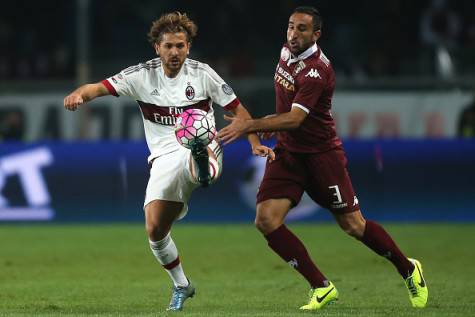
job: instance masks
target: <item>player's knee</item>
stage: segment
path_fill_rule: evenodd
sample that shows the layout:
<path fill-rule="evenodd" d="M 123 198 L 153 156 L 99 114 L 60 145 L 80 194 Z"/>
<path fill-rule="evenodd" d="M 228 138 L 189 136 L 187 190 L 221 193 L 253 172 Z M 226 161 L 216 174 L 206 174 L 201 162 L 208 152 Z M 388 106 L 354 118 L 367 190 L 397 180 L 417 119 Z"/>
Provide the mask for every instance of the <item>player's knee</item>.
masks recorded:
<path fill-rule="evenodd" d="M 255 225 L 258 230 L 263 234 L 267 234 L 273 231 L 279 226 L 278 223 L 277 219 L 276 219 L 269 213 L 257 213 L 255 220 Z"/>
<path fill-rule="evenodd" d="M 145 225 L 145 229 L 149 240 L 154 241 L 159 241 L 163 239 L 168 233 L 169 231 L 155 223 L 153 223 L 147 222 Z"/>
<path fill-rule="evenodd" d="M 349 222 L 345 223 L 340 223 L 340 227 L 342 228 L 344 232 L 353 237 L 359 240 L 363 237 L 364 233 L 364 223 L 363 225 L 359 222 Z"/>
<path fill-rule="evenodd" d="M 255 221 L 256 228 L 265 235 L 271 233 L 283 224 L 285 216 L 290 208 L 290 202 L 285 201 L 268 200 L 261 202 L 257 205 L 257 209 Z"/>

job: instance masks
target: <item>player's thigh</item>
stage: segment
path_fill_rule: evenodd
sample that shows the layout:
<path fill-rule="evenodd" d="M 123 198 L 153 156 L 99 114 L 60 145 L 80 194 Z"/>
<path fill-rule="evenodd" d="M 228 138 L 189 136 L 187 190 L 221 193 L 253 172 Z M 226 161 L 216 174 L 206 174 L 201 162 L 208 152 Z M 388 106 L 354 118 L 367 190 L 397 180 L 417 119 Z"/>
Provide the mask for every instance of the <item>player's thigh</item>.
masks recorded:
<path fill-rule="evenodd" d="M 144 205 L 144 209 L 150 202 L 156 200 L 179 202 L 184 204 L 179 218 L 185 217 L 188 209 L 187 203 L 190 198 L 193 190 L 199 186 L 193 182 L 193 178 L 191 174 L 188 157 L 190 152 L 184 148 L 172 153 L 155 158 L 152 164 L 150 172 L 150 177 L 147 186 Z"/>
<path fill-rule="evenodd" d="M 257 194 L 257 204 L 268 200 L 283 199 L 288 199 L 291 203 L 290 209 L 291 208 L 298 204 L 300 201 L 304 191 L 305 177 L 306 172 L 302 162 L 299 157 L 283 150 L 277 149 L 275 151 L 276 157 L 274 161 L 266 163 L 265 172 Z"/>
<path fill-rule="evenodd" d="M 341 149 L 336 149 L 327 152 L 309 155 L 306 160 L 306 166 L 308 170 L 308 180 L 305 188 L 310 197 L 320 205 L 325 208 L 336 214 L 345 213 L 350 213 L 360 209 L 351 181 L 349 174 L 346 167 L 347 161 L 344 151 Z"/>

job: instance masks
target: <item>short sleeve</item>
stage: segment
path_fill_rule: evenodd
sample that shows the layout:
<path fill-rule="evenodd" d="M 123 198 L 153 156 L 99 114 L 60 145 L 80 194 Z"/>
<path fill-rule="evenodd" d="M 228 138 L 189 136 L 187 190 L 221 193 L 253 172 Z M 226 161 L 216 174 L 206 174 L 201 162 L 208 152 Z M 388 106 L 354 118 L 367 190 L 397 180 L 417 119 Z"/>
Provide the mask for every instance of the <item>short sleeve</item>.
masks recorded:
<path fill-rule="evenodd" d="M 298 83 L 297 92 L 293 100 L 293 106 L 297 106 L 308 113 L 310 110 L 316 106 L 319 99 L 326 86 L 326 81 L 315 67 L 303 73 L 303 74 Z"/>
<path fill-rule="evenodd" d="M 135 87 L 137 86 L 139 71 L 134 71 L 134 67 L 130 67 L 126 69 L 115 75 L 101 81 L 108 90 L 110 94 L 117 97 L 121 96 L 125 96 L 134 97 L 136 91 Z"/>
<path fill-rule="evenodd" d="M 236 96 L 233 90 L 213 69 L 206 64 L 204 71 L 204 86 L 208 94 L 213 101 L 227 110 L 233 109 L 239 105 L 240 101 Z"/>

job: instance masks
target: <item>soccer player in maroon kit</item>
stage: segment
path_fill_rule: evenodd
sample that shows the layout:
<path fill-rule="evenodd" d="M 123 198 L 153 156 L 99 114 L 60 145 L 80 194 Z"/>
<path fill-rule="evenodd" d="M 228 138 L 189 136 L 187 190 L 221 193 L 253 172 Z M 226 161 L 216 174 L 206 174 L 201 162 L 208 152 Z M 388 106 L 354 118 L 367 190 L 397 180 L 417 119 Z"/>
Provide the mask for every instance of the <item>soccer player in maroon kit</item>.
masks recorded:
<path fill-rule="evenodd" d="M 322 19 L 317 9 L 310 7 L 297 7 L 289 18 L 287 33 L 287 43 L 283 46 L 274 77 L 276 96 L 276 114 L 257 119 L 249 120 L 225 116 L 230 123 L 218 133 L 218 138 L 226 144 L 249 132 L 262 132 L 265 136 L 277 131 L 276 160 L 267 163 L 265 173 L 257 195 L 257 211 L 255 223 L 258 229 L 264 236 L 270 248 L 299 272 L 309 283 L 311 288 L 309 302 L 300 308 L 304 310 L 317 310 L 338 299 L 338 292 L 333 283 L 325 277 L 312 260 L 302 242 L 283 223 L 290 209 L 298 204 L 304 191 L 317 203 L 331 211 L 339 225 L 346 233 L 360 241 L 376 253 L 391 261 L 405 281 L 412 306 L 421 308 L 427 305 L 428 292 L 419 261 L 407 258 L 382 226 L 363 217 L 346 168 L 347 162 L 341 141 L 336 134 L 335 124 L 330 111 L 335 84 L 335 75 L 330 62 L 316 42 L 321 36 Z"/>

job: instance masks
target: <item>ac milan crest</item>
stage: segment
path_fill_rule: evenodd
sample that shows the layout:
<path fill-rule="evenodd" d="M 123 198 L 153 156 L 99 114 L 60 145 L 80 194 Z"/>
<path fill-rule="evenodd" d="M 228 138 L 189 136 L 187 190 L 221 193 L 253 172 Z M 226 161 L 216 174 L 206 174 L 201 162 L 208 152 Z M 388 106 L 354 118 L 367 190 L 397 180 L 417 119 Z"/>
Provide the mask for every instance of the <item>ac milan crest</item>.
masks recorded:
<path fill-rule="evenodd" d="M 190 85 L 188 85 L 185 90 L 185 93 L 188 100 L 192 100 L 195 96 L 195 92 L 194 88 Z"/>

